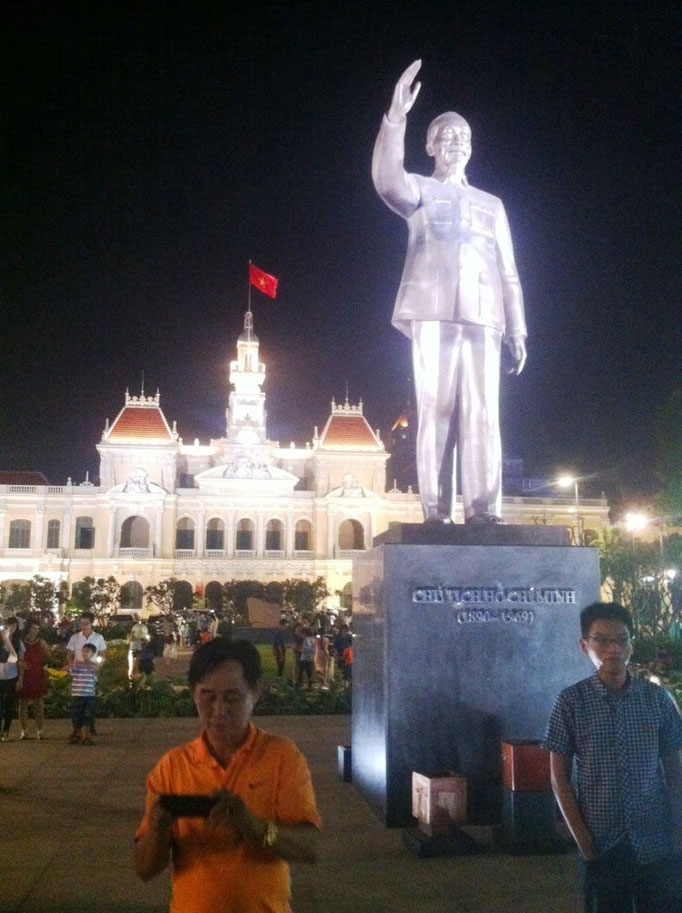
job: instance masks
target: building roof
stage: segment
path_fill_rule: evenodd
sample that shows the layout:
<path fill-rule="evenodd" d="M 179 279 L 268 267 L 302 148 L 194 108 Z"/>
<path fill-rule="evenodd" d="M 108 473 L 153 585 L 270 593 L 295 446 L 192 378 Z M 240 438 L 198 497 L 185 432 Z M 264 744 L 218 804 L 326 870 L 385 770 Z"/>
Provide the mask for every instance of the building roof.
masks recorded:
<path fill-rule="evenodd" d="M 49 485 L 49 481 L 42 472 L 34 471 L 0 471 L 0 484 L 7 485 L 19 485 L 42 486 Z"/>
<path fill-rule="evenodd" d="M 384 447 L 377 433 L 373 432 L 363 414 L 363 405 L 361 400 L 357 406 L 348 404 L 348 400 L 342 405 L 338 405 L 332 400 L 331 413 L 320 436 L 315 436 L 313 443 L 314 449 L 329 450 L 361 450 L 384 451 Z"/>
<path fill-rule="evenodd" d="M 173 443 L 177 441 L 177 435 L 175 429 L 171 430 L 160 407 L 160 393 L 153 396 L 145 397 L 143 393 L 139 396 L 131 396 L 126 392 L 125 404 L 111 426 L 104 430 L 102 441 L 112 443 L 134 442 L 149 443 Z"/>

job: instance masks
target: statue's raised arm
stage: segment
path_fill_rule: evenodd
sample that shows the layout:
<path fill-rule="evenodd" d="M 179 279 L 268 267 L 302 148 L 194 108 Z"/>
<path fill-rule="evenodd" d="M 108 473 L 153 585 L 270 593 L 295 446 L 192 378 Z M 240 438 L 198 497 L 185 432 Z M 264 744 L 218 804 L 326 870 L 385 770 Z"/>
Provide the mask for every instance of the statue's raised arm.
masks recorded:
<path fill-rule="evenodd" d="M 395 124 L 402 122 L 413 106 L 415 102 L 421 87 L 420 81 L 413 85 L 414 80 L 421 66 L 421 60 L 415 60 L 402 74 L 395 87 L 391 104 L 387 116 L 389 121 Z"/>

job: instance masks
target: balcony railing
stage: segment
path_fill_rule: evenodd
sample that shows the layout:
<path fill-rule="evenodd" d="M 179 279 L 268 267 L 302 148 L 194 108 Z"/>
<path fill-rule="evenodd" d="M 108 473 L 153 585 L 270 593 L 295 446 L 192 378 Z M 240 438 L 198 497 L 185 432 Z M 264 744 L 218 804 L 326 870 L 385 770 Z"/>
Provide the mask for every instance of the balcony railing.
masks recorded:
<path fill-rule="evenodd" d="M 153 547 L 119 547 L 117 550 L 117 557 L 124 558 L 136 558 L 134 559 L 148 558 L 153 556 Z"/>
<path fill-rule="evenodd" d="M 192 558 L 196 556 L 196 552 L 195 549 L 189 549 L 179 548 L 181 549 L 175 548 L 175 558 Z"/>
<path fill-rule="evenodd" d="M 227 553 L 225 549 L 205 549 L 205 556 L 208 558 L 225 558 Z"/>
<path fill-rule="evenodd" d="M 266 549 L 264 552 L 264 557 L 270 559 L 274 559 L 283 558 L 285 553 L 284 554 L 284 550 L 277 549 L 279 550 Z"/>
<path fill-rule="evenodd" d="M 365 549 L 342 549 L 336 546 L 335 551 L 335 557 L 339 559 L 352 559 L 353 557 L 364 553 Z"/>
<path fill-rule="evenodd" d="M 249 558 L 247 559 L 253 558 L 257 555 L 254 549 L 236 549 L 235 552 L 235 558 Z"/>
<path fill-rule="evenodd" d="M 312 550 L 303 550 L 299 549 L 294 551 L 294 559 L 311 559 L 314 554 Z"/>

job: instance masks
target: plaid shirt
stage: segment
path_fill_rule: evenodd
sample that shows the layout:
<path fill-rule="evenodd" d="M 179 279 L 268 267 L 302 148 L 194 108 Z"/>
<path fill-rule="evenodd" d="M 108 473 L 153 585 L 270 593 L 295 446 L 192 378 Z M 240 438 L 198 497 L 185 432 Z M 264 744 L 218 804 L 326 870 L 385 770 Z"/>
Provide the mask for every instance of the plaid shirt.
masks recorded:
<path fill-rule="evenodd" d="M 682 748 L 682 720 L 675 704 L 668 692 L 651 682 L 629 676 L 627 686 L 619 693 L 611 693 L 595 675 L 563 690 L 556 701 L 548 724 L 545 747 L 549 750 L 576 760 L 578 804 L 599 853 L 603 853 L 627 835 L 640 864 L 645 864 L 672 854 L 672 827 L 670 801 L 662 775 L 661 758 Z"/>

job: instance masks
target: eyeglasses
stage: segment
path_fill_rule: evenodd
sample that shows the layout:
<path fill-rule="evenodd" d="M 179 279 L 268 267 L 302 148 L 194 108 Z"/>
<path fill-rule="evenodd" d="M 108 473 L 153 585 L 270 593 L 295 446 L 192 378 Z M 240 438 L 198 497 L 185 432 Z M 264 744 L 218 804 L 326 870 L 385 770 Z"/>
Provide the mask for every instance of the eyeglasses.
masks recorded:
<path fill-rule="evenodd" d="M 589 636 L 585 639 L 593 641 L 596 646 L 600 648 L 605 648 L 612 645 L 622 648 L 625 648 L 631 645 L 633 639 L 627 633 L 613 637 L 609 637 L 601 635 Z"/>

